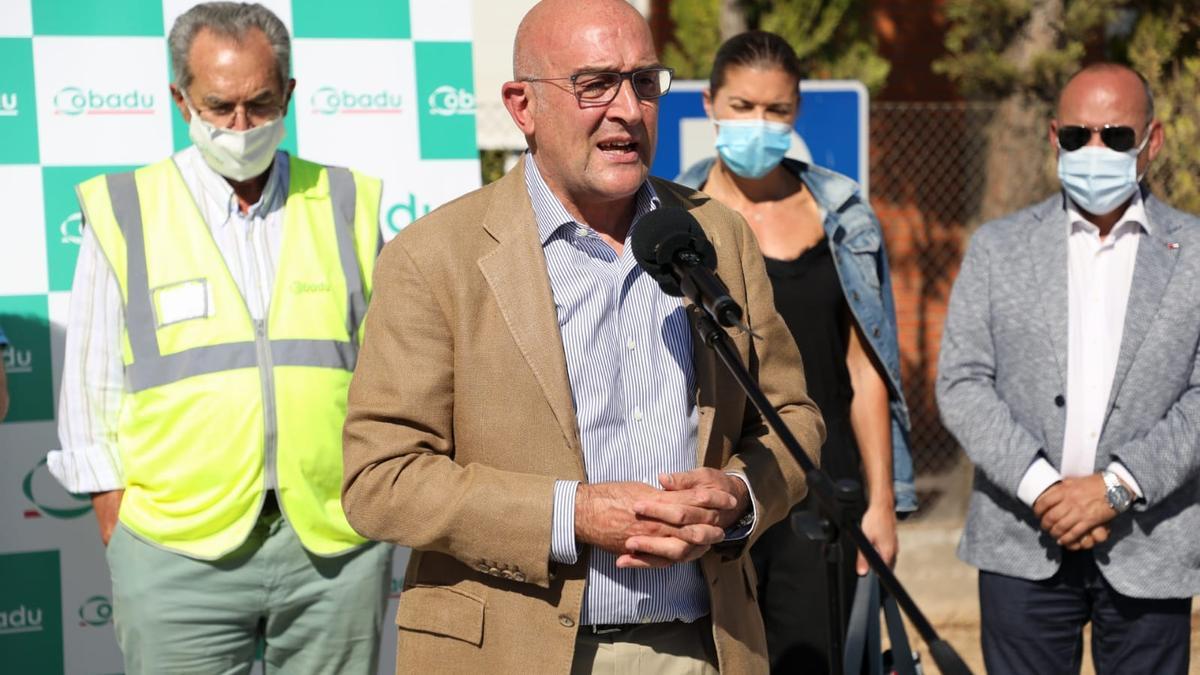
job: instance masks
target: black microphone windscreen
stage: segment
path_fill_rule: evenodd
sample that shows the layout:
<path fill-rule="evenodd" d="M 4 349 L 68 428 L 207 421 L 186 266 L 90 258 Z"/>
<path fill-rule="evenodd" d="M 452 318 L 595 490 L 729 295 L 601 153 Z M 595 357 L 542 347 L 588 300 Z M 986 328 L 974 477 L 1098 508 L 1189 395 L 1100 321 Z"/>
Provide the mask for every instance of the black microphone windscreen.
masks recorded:
<path fill-rule="evenodd" d="M 668 273 L 675 254 L 684 249 L 691 248 L 703 254 L 711 247 L 698 221 L 687 211 L 676 207 L 662 207 L 649 212 L 637 221 L 631 242 L 634 257 L 642 267 L 653 274 Z"/>

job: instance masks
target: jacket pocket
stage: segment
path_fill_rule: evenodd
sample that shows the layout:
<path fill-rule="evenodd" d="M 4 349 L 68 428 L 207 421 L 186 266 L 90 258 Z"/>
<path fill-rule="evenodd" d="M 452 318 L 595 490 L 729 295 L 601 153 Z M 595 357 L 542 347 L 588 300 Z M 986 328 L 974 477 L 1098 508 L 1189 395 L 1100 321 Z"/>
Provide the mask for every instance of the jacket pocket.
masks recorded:
<path fill-rule="evenodd" d="M 485 603 L 484 599 L 457 589 L 443 586 L 412 586 L 402 591 L 396 618 L 396 626 L 401 629 L 443 636 L 463 641 L 479 647 L 482 641 Z"/>
<path fill-rule="evenodd" d="M 880 233 L 873 229 L 863 229 L 845 238 L 841 243 L 847 253 L 846 259 L 850 260 L 861 276 L 871 289 L 879 289 L 881 285 L 878 269 L 878 258 L 880 254 L 882 239 Z"/>

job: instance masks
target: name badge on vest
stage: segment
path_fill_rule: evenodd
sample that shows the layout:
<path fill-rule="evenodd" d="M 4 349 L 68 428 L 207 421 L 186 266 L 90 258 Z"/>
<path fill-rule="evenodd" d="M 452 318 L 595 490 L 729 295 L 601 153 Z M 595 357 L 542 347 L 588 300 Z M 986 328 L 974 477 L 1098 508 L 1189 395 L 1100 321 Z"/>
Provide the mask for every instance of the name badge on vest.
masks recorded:
<path fill-rule="evenodd" d="M 211 315 L 211 305 L 207 280 L 202 278 L 172 284 L 153 289 L 152 293 L 158 326 L 160 327 L 192 319 L 203 318 Z"/>

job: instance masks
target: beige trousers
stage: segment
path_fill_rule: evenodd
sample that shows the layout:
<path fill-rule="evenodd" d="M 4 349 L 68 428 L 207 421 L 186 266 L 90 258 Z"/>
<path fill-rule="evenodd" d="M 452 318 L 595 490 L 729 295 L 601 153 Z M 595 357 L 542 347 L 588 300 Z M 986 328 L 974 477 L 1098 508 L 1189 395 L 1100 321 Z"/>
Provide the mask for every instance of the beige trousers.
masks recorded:
<path fill-rule="evenodd" d="M 679 622 L 649 624 L 613 633 L 597 635 L 587 626 L 582 626 L 578 634 L 571 675 L 719 675 L 710 618 L 706 617 L 691 624 Z"/>

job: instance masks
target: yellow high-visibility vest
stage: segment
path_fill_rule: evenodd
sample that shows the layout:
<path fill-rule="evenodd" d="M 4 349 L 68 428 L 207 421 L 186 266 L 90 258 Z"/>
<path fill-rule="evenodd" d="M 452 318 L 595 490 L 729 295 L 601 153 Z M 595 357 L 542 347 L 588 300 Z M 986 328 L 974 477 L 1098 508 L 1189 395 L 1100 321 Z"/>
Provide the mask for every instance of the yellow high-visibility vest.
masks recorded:
<path fill-rule="evenodd" d="M 141 538 L 198 559 L 218 559 L 244 543 L 261 511 L 268 479 L 276 487 L 280 507 L 306 549 L 322 557 L 338 554 L 365 542 L 347 523 L 341 504 L 342 434 L 348 387 L 357 354 L 378 240 L 379 181 L 342 168 L 325 167 L 292 157 L 280 254 L 267 320 L 255 322 L 175 162 L 171 158 L 129 173 L 98 176 L 76 188 L 86 218 L 118 280 L 126 311 L 122 351 L 127 388 L 116 437 L 125 485 L 119 520 Z"/>

